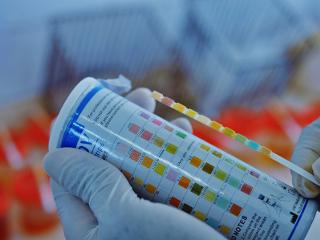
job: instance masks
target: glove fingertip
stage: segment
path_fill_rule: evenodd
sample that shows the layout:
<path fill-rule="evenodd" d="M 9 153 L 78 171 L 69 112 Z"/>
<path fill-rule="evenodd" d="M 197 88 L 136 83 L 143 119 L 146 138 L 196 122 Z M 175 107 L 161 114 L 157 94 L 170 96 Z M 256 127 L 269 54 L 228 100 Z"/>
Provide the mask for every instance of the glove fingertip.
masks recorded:
<path fill-rule="evenodd" d="M 189 133 L 192 133 L 192 126 L 190 122 L 187 118 L 181 117 L 179 118 L 178 118 L 172 121 L 173 124 L 179 127 Z"/>
<path fill-rule="evenodd" d="M 315 177 L 317 180 L 318 181 L 320 182 L 320 158 L 318 158 L 312 165 L 312 167 L 313 173 Z"/>
<path fill-rule="evenodd" d="M 151 97 L 151 90 L 147 88 L 138 88 L 127 95 L 127 99 L 128 99 L 141 107 L 151 112 L 154 112 L 156 104 L 155 100 Z"/>
<path fill-rule="evenodd" d="M 295 173 L 292 174 L 292 179 L 293 185 L 299 193 L 303 196 L 307 198 L 314 198 L 318 196 L 320 192 L 320 188 L 311 182 L 307 180 L 299 175 Z"/>

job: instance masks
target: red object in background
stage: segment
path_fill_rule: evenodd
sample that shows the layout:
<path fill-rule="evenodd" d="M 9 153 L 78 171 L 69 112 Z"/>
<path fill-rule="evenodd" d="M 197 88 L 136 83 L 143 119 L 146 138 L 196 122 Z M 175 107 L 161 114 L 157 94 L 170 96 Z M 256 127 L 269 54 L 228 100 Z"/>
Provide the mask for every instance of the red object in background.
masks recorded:
<path fill-rule="evenodd" d="M 22 205 L 27 206 L 31 206 L 41 208 L 41 201 L 36 178 L 31 168 L 29 167 L 30 168 L 25 168 L 16 172 L 14 177 L 13 178 L 13 193 L 15 197 Z"/>
<path fill-rule="evenodd" d="M 11 203 L 11 200 L 8 194 L 5 189 L 1 186 L 0 187 L 0 229 L 1 239 L 6 240 L 10 239 L 10 220 L 9 215 Z"/>
<path fill-rule="evenodd" d="M 31 117 L 26 120 L 26 133 L 25 133 L 27 137 L 32 138 L 34 143 L 44 147 L 46 148 L 49 142 L 50 128 L 53 118 L 53 117 L 46 113 L 42 112 L 37 115 L 31 118 Z"/>
<path fill-rule="evenodd" d="M 0 141 L 0 164 L 3 165 L 7 165 L 6 155 L 5 152 L 2 141 Z"/>
<path fill-rule="evenodd" d="M 29 167 L 19 171 L 15 175 L 13 181 L 13 193 L 15 198 L 18 202 L 20 206 L 20 213 L 19 222 L 22 229 L 24 233 L 31 234 L 38 234 L 46 232 L 52 229 L 58 224 L 58 220 L 57 216 L 55 212 L 45 212 L 42 206 L 39 190 L 37 179 L 34 172 L 32 168 Z"/>
<path fill-rule="evenodd" d="M 14 143 L 19 151 L 24 157 L 28 155 L 31 150 L 36 146 L 46 149 L 49 141 L 50 127 L 52 119 L 47 115 L 42 114 L 38 114 L 38 116 L 30 117 L 26 119 L 22 128 L 16 129 L 10 129 L 10 134 Z"/>

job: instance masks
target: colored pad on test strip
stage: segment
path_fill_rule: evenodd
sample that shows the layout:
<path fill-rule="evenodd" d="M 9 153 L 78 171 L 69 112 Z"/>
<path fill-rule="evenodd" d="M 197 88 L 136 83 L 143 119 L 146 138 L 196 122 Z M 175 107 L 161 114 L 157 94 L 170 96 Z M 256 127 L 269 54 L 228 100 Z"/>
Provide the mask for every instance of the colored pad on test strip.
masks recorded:
<path fill-rule="evenodd" d="M 225 127 L 221 124 L 215 121 L 211 121 L 211 119 L 203 115 L 199 114 L 195 111 L 187 107 L 180 103 L 176 103 L 173 99 L 163 96 L 160 92 L 153 91 L 152 96 L 154 99 L 183 114 L 225 135 L 245 145 L 250 148 L 267 156 L 271 159 L 279 163 L 295 172 L 317 185 L 320 186 L 320 182 L 317 181 L 313 175 L 302 168 L 289 161 L 285 159 L 279 155 L 273 152 L 269 149 L 259 144 L 254 141 L 249 139 L 242 135 L 229 128 Z"/>

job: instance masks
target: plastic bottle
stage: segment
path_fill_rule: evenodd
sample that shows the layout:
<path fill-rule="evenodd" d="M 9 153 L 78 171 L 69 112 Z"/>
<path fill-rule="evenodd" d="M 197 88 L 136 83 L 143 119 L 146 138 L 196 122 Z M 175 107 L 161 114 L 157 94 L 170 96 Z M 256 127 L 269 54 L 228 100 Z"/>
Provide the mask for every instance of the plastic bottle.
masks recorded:
<path fill-rule="evenodd" d="M 317 208 L 316 202 L 303 198 L 291 187 L 275 179 L 217 148 L 169 123 L 161 118 L 145 110 L 124 98 L 103 87 L 98 81 L 92 78 L 86 78 L 75 87 L 65 102 L 54 124 L 50 139 L 49 150 L 64 147 L 72 147 L 86 151 L 117 166 L 126 176 L 136 192 L 145 198 L 177 207 L 205 222 L 223 234 L 230 239 L 303 239 L 307 232 L 314 218 Z"/>

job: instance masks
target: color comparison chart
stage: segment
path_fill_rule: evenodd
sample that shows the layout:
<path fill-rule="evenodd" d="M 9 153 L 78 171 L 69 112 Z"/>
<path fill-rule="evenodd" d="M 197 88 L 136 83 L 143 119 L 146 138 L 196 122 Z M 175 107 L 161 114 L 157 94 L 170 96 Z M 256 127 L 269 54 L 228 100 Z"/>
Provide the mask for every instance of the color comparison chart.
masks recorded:
<path fill-rule="evenodd" d="M 203 115 L 202 115 L 180 103 L 176 102 L 172 99 L 156 91 L 152 91 L 152 96 L 155 100 L 183 114 L 223 134 L 243 144 L 251 149 L 267 156 L 271 159 L 277 162 L 295 172 L 317 185 L 320 186 L 320 184 L 311 173 L 308 172 L 296 165 L 273 152 L 268 148 L 255 142 L 227 127 L 225 127 L 221 124 L 219 122 L 213 121 L 209 118 Z"/>
<path fill-rule="evenodd" d="M 251 197 L 259 198 L 259 193 L 255 193 L 254 189 L 259 180 L 260 174 L 244 164 L 238 162 L 222 153 L 219 149 L 213 147 L 172 125 L 165 122 L 158 118 L 140 110 L 138 113 L 132 114 L 119 132 L 120 137 L 113 144 L 113 148 L 123 156 L 120 168 L 134 188 L 136 192 L 147 198 L 165 203 L 180 209 L 200 219 L 227 236 L 232 234 L 232 230 L 237 223 L 248 202 Z"/>

